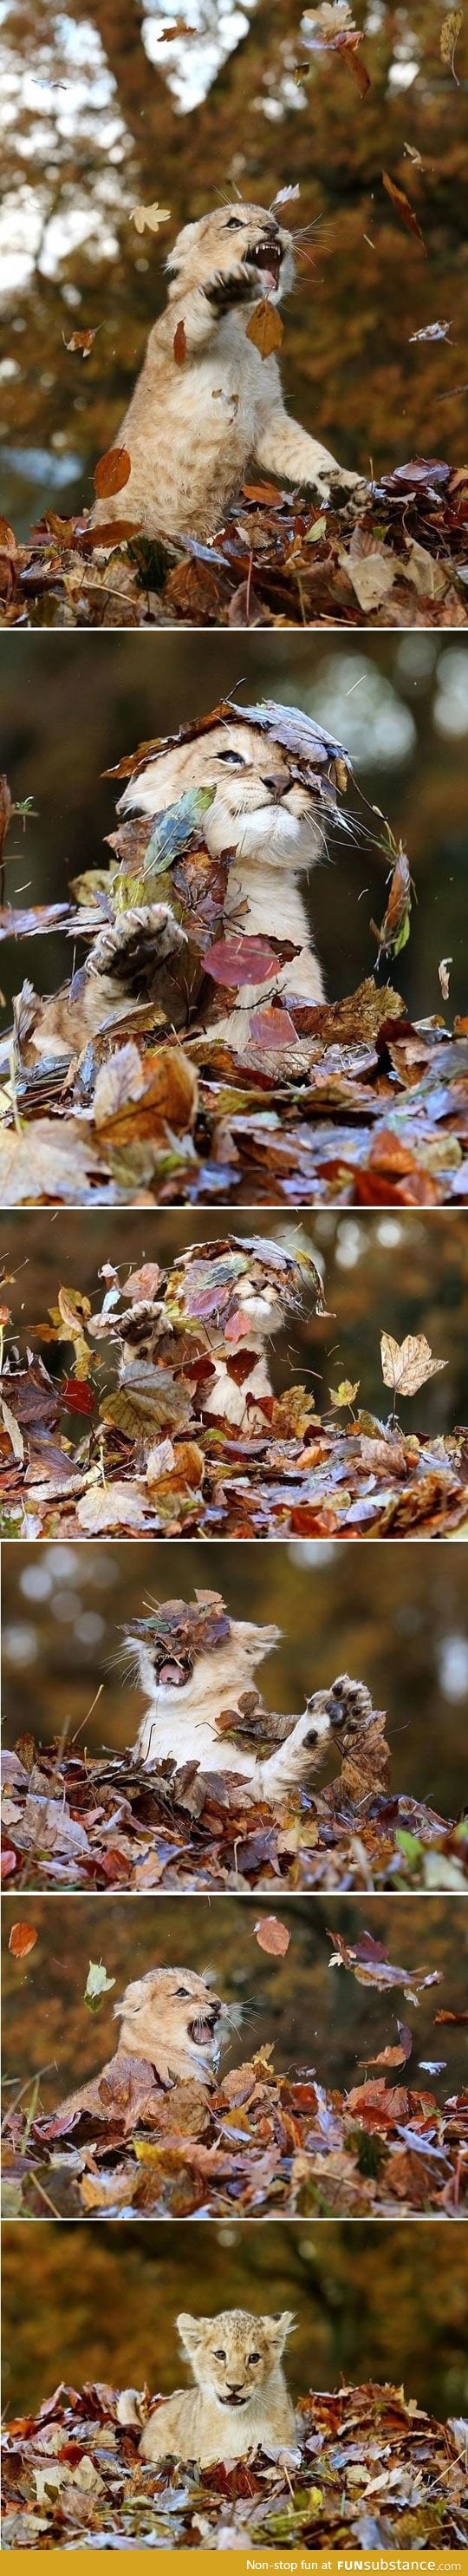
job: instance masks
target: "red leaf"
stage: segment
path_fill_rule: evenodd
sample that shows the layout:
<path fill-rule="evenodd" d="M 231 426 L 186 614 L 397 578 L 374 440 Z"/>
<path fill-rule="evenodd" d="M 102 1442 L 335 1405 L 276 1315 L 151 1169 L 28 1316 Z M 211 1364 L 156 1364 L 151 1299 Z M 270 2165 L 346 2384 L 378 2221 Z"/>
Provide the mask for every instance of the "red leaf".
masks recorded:
<path fill-rule="evenodd" d="M 277 1918 L 270 1916 L 264 1916 L 255 1924 L 255 1937 L 259 1946 L 269 1954 L 276 1956 L 284 1956 L 288 1950 L 291 1936 L 285 1925 L 280 1923 Z"/>
<path fill-rule="evenodd" d="M 16 1870 L 17 1862 L 17 1855 L 10 1847 L 6 1847 L 1 1856 L 1 1876 L 2 1882 Z"/>
<path fill-rule="evenodd" d="M 126 448 L 116 447 L 106 452 L 96 465 L 94 480 L 95 491 L 98 498 L 108 498 L 118 493 L 127 483 L 131 473 L 131 458 Z"/>
<path fill-rule="evenodd" d="M 8 1943 L 9 1950 L 13 1957 L 20 1959 L 24 1958 L 35 1947 L 38 1937 L 38 1933 L 32 1926 L 25 1922 L 19 1921 L 12 1926 Z"/>
<path fill-rule="evenodd" d="M 244 985 L 261 983 L 278 973 L 281 962 L 267 941 L 259 937 L 234 937 L 229 940 L 217 942 L 204 954 L 204 968 L 214 981 L 222 985 L 236 987 Z"/>
<path fill-rule="evenodd" d="M 177 325 L 173 342 L 173 352 L 175 361 L 177 365 L 182 366 L 185 361 L 187 353 L 187 345 L 185 325 L 182 318 Z"/>
<path fill-rule="evenodd" d="M 62 1389 L 62 1400 L 68 1409 L 80 1414 L 89 1415 L 95 1410 L 96 1400 L 95 1394 L 88 1382 L 72 1377 L 64 1381 Z"/>

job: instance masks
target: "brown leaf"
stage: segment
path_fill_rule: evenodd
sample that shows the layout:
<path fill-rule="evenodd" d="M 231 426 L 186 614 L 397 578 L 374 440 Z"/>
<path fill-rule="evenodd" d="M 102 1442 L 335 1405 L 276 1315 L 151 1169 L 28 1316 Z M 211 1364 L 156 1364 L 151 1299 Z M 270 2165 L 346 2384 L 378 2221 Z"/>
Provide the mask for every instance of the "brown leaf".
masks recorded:
<path fill-rule="evenodd" d="M 425 252 L 425 244 L 416 215 L 405 191 L 398 182 L 394 181 L 388 172 L 384 170 L 382 174 L 383 184 L 400 219 L 406 230 L 418 239 Z"/>
<path fill-rule="evenodd" d="M 159 1264 L 155 1262 L 146 1262 L 137 1270 L 131 1273 L 125 1283 L 125 1296 L 126 1300 L 130 1297 L 134 1303 L 151 1301 L 156 1298 L 162 1275 Z"/>
<path fill-rule="evenodd" d="M 407 942 L 409 935 L 412 890 L 409 863 L 401 844 L 392 874 L 389 897 L 383 921 L 379 931 L 372 921 L 371 926 L 379 942 L 379 953 L 385 950 L 393 950 L 394 956 L 398 955 Z"/>
<path fill-rule="evenodd" d="M 11 1928 L 8 1944 L 9 1951 L 15 1959 L 22 1959 L 30 1953 L 37 1943 L 38 1933 L 29 1923 L 18 1921 Z"/>
<path fill-rule="evenodd" d="M 390 1334 L 384 1332 L 381 1336 L 381 1361 L 384 1384 L 396 1394 L 411 1397 L 435 1375 L 445 1368 L 447 1362 L 433 1359 L 425 1334 L 407 1335 L 400 1346 Z"/>
<path fill-rule="evenodd" d="M 450 10 L 443 22 L 440 34 L 440 52 L 442 63 L 450 68 L 457 86 L 460 86 L 454 67 L 454 56 L 457 43 L 463 24 L 463 9 Z"/>
<path fill-rule="evenodd" d="M 256 307 L 246 329 L 246 335 L 259 350 L 262 360 L 267 359 L 272 352 L 281 345 L 284 334 L 284 325 L 277 309 L 268 297 L 262 299 Z"/>
<path fill-rule="evenodd" d="M 203 962 L 205 970 L 215 982 L 229 987 L 252 986 L 272 978 L 281 971 L 282 959 L 266 939 L 259 936 L 237 938 L 233 936 L 230 940 L 220 941 L 205 951 Z M 291 943 L 286 943 L 286 950 L 291 949 Z"/>
<path fill-rule="evenodd" d="M 65 340 L 64 344 L 68 353 L 81 353 L 84 359 L 89 355 L 97 333 L 97 328 L 93 329 L 86 329 L 73 332 L 68 342 Z"/>
<path fill-rule="evenodd" d="M 256 1940 L 261 1949 L 273 1956 L 284 1956 L 288 1950 L 291 1936 L 285 1925 L 273 1916 L 262 1916 L 254 1927 Z"/>
<path fill-rule="evenodd" d="M 180 319 L 177 325 L 173 341 L 173 352 L 175 361 L 178 366 L 182 366 L 185 362 L 187 354 L 187 343 L 184 319 Z"/>
<path fill-rule="evenodd" d="M 398 2067 L 408 2062 L 412 2052 L 413 2038 L 411 2028 L 398 2020 L 399 2044 L 387 2047 L 376 2055 L 371 2049 L 360 2063 L 364 2065 L 370 2063 L 376 2066 L 383 2066 Z"/>
<path fill-rule="evenodd" d="M 131 472 L 131 458 L 126 448 L 116 447 L 106 452 L 98 462 L 94 475 L 94 484 L 96 495 L 100 500 L 115 495 L 128 483 Z"/>

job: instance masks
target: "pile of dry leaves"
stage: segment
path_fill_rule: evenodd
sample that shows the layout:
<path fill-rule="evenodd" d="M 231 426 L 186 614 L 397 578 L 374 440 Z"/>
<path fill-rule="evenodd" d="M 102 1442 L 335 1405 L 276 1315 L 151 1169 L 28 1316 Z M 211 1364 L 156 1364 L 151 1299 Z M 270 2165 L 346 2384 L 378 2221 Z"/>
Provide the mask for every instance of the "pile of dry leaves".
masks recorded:
<path fill-rule="evenodd" d="M 278 1396 L 248 1392 L 258 1353 L 243 1297 L 248 1281 L 278 1298 L 284 1317 L 306 1289 L 323 1312 L 323 1291 L 314 1263 L 302 1254 L 295 1259 L 265 1237 L 229 1238 L 192 1247 L 166 1275 L 152 1261 L 122 1282 L 109 1262 L 102 1308 L 95 1314 L 80 1289 L 62 1288 L 48 1321 L 36 1327 L 36 1339 L 73 1351 L 74 1363 L 60 1380 L 51 1376 L 43 1360 L 12 1346 L 0 1375 L 0 1490 L 3 1534 L 28 1539 L 121 1532 L 127 1535 L 237 1537 L 443 1537 L 466 1529 L 467 1438 L 462 1428 L 439 1436 L 401 1429 L 396 1410 L 446 1364 L 433 1356 L 424 1334 L 407 1336 L 400 1346 L 386 1331 L 381 1334 L 382 1376 L 393 1402 L 386 1420 L 355 1406 L 360 1382 L 342 1379 L 319 1414 L 310 1390 L 297 1384 Z M 234 1422 L 216 1388 L 219 1363 L 239 1399 Z M 107 1390 L 100 1400 L 99 1365 L 107 1370 Z M 116 1382 L 108 1387 L 109 1359 Z"/>
<path fill-rule="evenodd" d="M 117 2392 L 105 2383 L 88 2384 L 79 2392 L 62 2384 L 35 2416 L 15 2421 L 5 2435 L 3 2547 L 114 2545 L 133 2547 L 262 2547 L 371 2550 L 459 2549 L 468 2539 L 465 2491 L 466 2428 L 460 2418 L 443 2425 L 392 2386 L 344 2387 L 330 2394 L 310 2394 L 299 2402 L 298 2437 L 301 2455 L 274 2464 L 263 2452 L 231 2469 L 216 2467 L 203 2471 L 146 2465 L 138 2456 L 138 2434 L 120 2429 L 117 2420 Z"/>
<path fill-rule="evenodd" d="M 88 1206 L 240 1204 L 261 1205 L 439 1205 L 468 1199 L 468 1020 L 458 1018 L 451 1033 L 439 1015 L 414 1026 L 396 989 L 368 976 L 354 994 L 333 1004 L 310 1004 L 295 994 L 293 944 L 244 934 L 242 921 L 226 936 L 225 908 L 230 856 L 213 864 L 203 840 L 203 810 L 213 793 L 199 787 L 157 819 L 126 822 L 111 837 L 111 862 L 74 880 L 68 903 L 22 908 L 1 904 L 0 938 L 30 941 L 60 928 L 86 958 L 73 982 L 73 1019 L 67 1048 L 57 1049 L 29 980 L 16 999 L 14 1040 L 3 1044 L 0 1098 L 0 1195 L 4 1207 L 45 1203 Z M 349 829 L 338 800 L 346 788 L 350 763 L 338 743 L 298 711 L 267 703 L 259 709 L 226 702 L 176 739 L 187 740 L 226 719 L 260 725 L 289 753 L 292 774 L 313 792 L 320 823 Z M 412 890 L 409 861 L 384 826 L 382 852 L 390 871 L 383 922 L 376 932 L 378 957 L 397 957 L 409 936 Z M 118 1020 L 104 999 L 99 1033 L 92 1036 L 80 997 L 109 937 L 117 976 Z M 153 906 L 167 906 L 169 923 L 155 980 L 154 938 L 140 926 Z M 128 778 L 162 745 L 146 744 L 112 774 Z M 0 826 L 0 854 L 3 862 L 12 802 L 4 781 Z M 248 1015 L 241 998 L 251 983 L 267 996 Z M 232 1027 L 232 1036 L 215 1034 L 220 1012 Z M 441 960 L 441 990 L 447 999 L 448 981 Z"/>
<path fill-rule="evenodd" d="M 319 504 L 261 477 L 244 485 L 236 508 L 213 540 L 205 545 L 193 539 L 147 541 L 126 522 L 124 489 L 121 520 L 91 528 L 88 514 L 66 522 L 49 510 L 27 543 L 19 544 L 9 523 L 0 520 L 0 608 L 3 625 L 110 628 L 128 626 L 265 627 L 464 628 L 468 622 L 466 546 L 468 468 L 453 468 L 441 458 L 415 459 L 353 496 Z M 110 468 L 117 449 L 101 462 Z"/>
<path fill-rule="evenodd" d="M 194 1762 L 177 1771 L 169 1760 L 144 1769 L 122 1756 L 103 1761 L 58 1746 L 37 1749 L 31 1736 L 21 1736 L 14 1751 L 3 1756 L 3 1881 L 11 1888 L 49 1888 L 182 1892 L 284 1888 L 328 1890 L 447 1888 L 463 1893 L 468 1875 L 468 1821 L 445 1820 L 433 1809 L 409 1797 L 391 1793 L 386 1784 L 388 1758 L 383 1713 L 373 1712 L 367 1735 L 340 1744 L 342 1764 L 339 1778 L 321 1792 L 304 1789 L 279 1813 L 253 1797 L 247 1812 L 240 1802 L 233 1740 L 233 1772 L 202 1774 Z M 262 1740 L 275 1741 L 278 1720 L 262 1709 Z M 252 1712 L 246 1709 L 245 1724 L 252 1734 Z"/>
<path fill-rule="evenodd" d="M 216 2089 L 194 2076 L 167 2089 L 144 2060 L 119 2048 L 93 2084 L 94 2109 L 87 2082 L 51 2116 L 37 2110 L 37 2081 L 28 2107 L 24 2099 L 6 2113 L 3 2166 L 8 2214 L 41 2216 L 43 2190 L 50 2209 L 60 2217 L 145 2215 L 157 2218 L 301 2215 L 390 2218 L 429 2214 L 451 2219 L 464 2216 L 468 2178 L 468 2097 L 454 2095 L 440 2105 L 432 2089 L 411 2082 L 406 2073 L 413 2049 L 413 2029 L 398 2020 L 394 2044 L 370 2053 L 361 2078 L 345 2093 L 325 2087 L 310 2067 L 277 2075 L 269 2045 L 224 2077 Z M 415 2007 L 424 1988 L 440 1983 L 439 1973 L 401 1967 L 387 1958 L 384 1946 L 366 1931 L 353 1946 L 339 1935 L 329 1965 L 346 1968 L 361 1984 L 386 1996 L 398 1987 Z M 289 1936 L 276 1917 L 263 1916 L 257 1929 L 263 1949 L 282 1952 Z M 443 2063 L 426 2070 L 441 2074 Z M 368 2077 L 368 2061 L 378 2072 Z"/>

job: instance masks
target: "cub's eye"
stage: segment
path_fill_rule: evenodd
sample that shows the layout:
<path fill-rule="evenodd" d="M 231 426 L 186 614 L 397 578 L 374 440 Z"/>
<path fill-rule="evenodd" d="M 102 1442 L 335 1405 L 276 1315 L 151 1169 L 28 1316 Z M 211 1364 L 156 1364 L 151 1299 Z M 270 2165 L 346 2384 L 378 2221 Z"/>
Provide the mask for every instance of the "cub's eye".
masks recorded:
<path fill-rule="evenodd" d="M 175 1989 L 176 1993 L 176 1999 L 190 1999 L 189 1990 L 183 1988 Z"/>
<path fill-rule="evenodd" d="M 261 2357 L 258 2352 L 254 2351 L 248 2357 L 249 2366 L 251 2363 L 252 2365 L 260 2361 Z"/>
<path fill-rule="evenodd" d="M 225 2351 L 220 2349 L 215 2349 L 213 2357 L 220 2360 L 222 2362 L 226 2362 L 226 2355 Z"/>
<path fill-rule="evenodd" d="M 243 229 L 242 220 L 234 217 L 227 219 L 225 229 Z"/>
<path fill-rule="evenodd" d="M 244 769 L 246 766 L 243 756 L 236 752 L 229 750 L 218 754 L 218 761 L 231 767 L 237 766 Z"/>

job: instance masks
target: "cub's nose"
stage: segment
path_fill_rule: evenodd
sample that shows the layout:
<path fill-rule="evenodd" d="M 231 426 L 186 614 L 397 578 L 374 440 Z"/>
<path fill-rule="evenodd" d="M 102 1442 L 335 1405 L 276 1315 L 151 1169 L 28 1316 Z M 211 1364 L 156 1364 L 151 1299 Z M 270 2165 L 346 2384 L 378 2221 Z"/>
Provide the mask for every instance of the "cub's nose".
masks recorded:
<path fill-rule="evenodd" d="M 241 2396 L 243 2393 L 243 2387 L 242 2383 L 228 2383 L 228 2394 L 234 2398 Z"/>
<path fill-rule="evenodd" d="M 283 773 L 278 771 L 262 777 L 262 784 L 276 801 L 280 801 L 285 789 L 287 782 Z"/>

